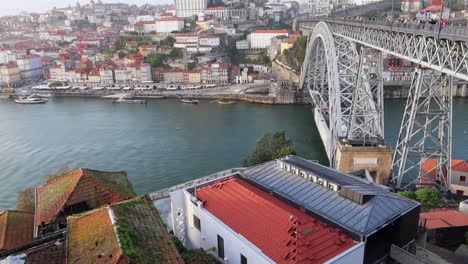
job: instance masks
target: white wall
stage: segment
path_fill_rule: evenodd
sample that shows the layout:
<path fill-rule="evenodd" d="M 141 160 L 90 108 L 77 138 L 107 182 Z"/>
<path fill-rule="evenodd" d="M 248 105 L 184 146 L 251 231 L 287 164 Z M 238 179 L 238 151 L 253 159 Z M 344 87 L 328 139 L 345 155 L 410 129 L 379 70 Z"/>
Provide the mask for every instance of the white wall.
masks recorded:
<path fill-rule="evenodd" d="M 330 260 L 324 263 L 327 264 L 350 264 L 350 263 L 354 264 L 363 263 L 364 261 L 364 256 L 365 242 L 360 242 L 351 248 Z"/>
<path fill-rule="evenodd" d="M 203 249 L 217 248 L 217 235 L 220 235 L 224 240 L 224 248 L 225 258 L 229 264 L 240 264 L 240 254 L 244 255 L 247 259 L 249 263 L 262 264 L 275 263 L 258 248 L 253 244 L 227 226 L 205 209 L 195 205 L 190 200 L 191 194 L 184 190 L 180 190 L 171 193 L 171 201 L 173 221 L 173 228 L 174 232 L 178 237 L 185 236 L 185 246 L 188 248 L 205 248 Z M 177 212 L 182 208 L 185 221 L 184 223 L 185 227 L 184 231 L 177 229 Z M 199 218 L 201 223 L 201 232 L 193 226 L 193 213 Z M 217 257 L 217 250 L 216 250 L 212 254 Z"/>

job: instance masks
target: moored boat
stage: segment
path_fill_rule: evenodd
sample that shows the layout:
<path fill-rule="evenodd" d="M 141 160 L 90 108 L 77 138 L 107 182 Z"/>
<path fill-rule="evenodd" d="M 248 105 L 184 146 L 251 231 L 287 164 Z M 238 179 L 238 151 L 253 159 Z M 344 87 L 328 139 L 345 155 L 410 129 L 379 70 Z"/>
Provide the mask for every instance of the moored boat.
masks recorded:
<path fill-rule="evenodd" d="M 121 99 L 117 100 L 114 100 L 113 103 L 117 103 L 130 104 L 146 104 L 146 100 L 134 99 Z"/>
<path fill-rule="evenodd" d="M 43 104 L 47 102 L 48 100 L 43 98 L 39 98 L 30 97 L 26 98 L 22 98 L 16 99 L 13 101 L 18 104 Z"/>
<path fill-rule="evenodd" d="M 199 102 L 198 100 L 186 99 L 181 99 L 179 100 L 183 103 L 192 104 L 198 104 Z"/>
<path fill-rule="evenodd" d="M 216 102 L 221 105 L 229 105 L 237 103 L 234 101 L 229 101 L 217 100 Z"/>

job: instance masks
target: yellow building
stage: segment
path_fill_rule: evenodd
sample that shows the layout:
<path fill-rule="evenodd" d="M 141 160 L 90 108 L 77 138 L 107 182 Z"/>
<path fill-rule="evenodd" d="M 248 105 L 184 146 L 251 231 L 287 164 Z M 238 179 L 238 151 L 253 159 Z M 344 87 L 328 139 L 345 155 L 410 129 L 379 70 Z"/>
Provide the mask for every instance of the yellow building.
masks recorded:
<path fill-rule="evenodd" d="M 283 42 L 282 44 L 281 42 L 281 49 L 280 51 L 282 55 L 284 51 L 285 50 L 289 49 L 293 47 L 294 43 Z"/>
<path fill-rule="evenodd" d="M 201 83 L 201 71 L 199 70 L 190 70 L 192 71 L 188 71 L 188 82 L 191 83 Z"/>
<path fill-rule="evenodd" d="M 9 62 L 0 66 L 0 74 L 2 82 L 10 86 L 15 86 L 20 83 L 21 79 L 20 74 L 20 70 L 18 66 L 15 62 Z"/>

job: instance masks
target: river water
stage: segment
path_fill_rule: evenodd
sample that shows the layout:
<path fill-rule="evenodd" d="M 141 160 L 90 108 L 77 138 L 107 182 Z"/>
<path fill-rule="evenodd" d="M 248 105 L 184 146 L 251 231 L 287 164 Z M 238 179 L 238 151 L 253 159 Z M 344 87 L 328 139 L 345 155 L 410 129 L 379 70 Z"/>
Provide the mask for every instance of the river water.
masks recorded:
<path fill-rule="evenodd" d="M 101 170 L 126 170 L 137 192 L 141 194 L 154 191 L 225 169 L 241 165 L 242 161 L 253 149 L 257 140 L 267 131 L 285 130 L 295 143 L 298 155 L 323 162 L 327 160 L 318 132 L 315 127 L 310 106 L 277 106 L 242 103 L 231 105 L 219 105 L 203 99 L 199 105 L 180 104 L 177 100 L 154 100 L 145 105 L 113 104 L 109 101 L 86 98 L 54 98 L 44 105 L 18 105 L 6 100 L 0 100 L 0 209 L 15 207 L 17 191 L 27 186 L 43 184 L 45 175 L 56 172 L 62 167 L 83 167 Z M 468 134 L 464 131 L 468 131 L 468 99 L 456 99 L 454 109 L 454 157 L 468 159 Z M 405 100 L 386 101 L 386 136 L 389 143 L 394 146 L 397 136 Z"/>

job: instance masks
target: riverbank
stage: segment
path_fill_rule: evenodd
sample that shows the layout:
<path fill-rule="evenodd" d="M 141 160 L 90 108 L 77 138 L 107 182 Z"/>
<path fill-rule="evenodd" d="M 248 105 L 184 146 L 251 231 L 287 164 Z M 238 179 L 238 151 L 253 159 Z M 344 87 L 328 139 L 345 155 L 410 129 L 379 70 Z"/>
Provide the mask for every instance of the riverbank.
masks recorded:
<path fill-rule="evenodd" d="M 243 101 L 253 103 L 274 105 L 281 104 L 307 104 L 309 101 L 303 96 L 299 96 L 303 93 L 299 93 L 288 91 L 277 91 L 271 95 L 270 83 L 266 84 L 253 84 L 226 86 L 213 88 L 186 90 L 164 90 L 148 88 L 139 88 L 131 90 L 98 88 L 100 89 L 89 88 L 83 89 L 45 89 L 33 91 L 39 94 L 50 94 L 57 97 L 85 97 L 98 98 L 120 94 L 129 94 L 137 99 L 152 99 L 175 98 L 209 99 L 214 100 L 218 99 L 225 100 L 230 100 Z"/>

